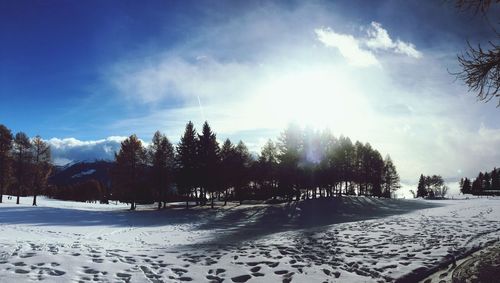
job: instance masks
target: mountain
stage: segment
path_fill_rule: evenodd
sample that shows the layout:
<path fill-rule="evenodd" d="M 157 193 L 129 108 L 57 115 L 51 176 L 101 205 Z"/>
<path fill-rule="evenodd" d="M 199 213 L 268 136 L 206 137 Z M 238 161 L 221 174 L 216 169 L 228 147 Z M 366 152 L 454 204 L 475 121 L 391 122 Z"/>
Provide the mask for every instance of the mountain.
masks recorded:
<path fill-rule="evenodd" d="M 113 162 L 101 160 L 94 161 L 87 161 L 72 163 L 62 166 L 56 166 L 53 175 L 49 178 L 49 182 L 54 185 L 71 185 L 94 179 L 106 185 L 110 185 L 110 174 L 113 164 Z"/>

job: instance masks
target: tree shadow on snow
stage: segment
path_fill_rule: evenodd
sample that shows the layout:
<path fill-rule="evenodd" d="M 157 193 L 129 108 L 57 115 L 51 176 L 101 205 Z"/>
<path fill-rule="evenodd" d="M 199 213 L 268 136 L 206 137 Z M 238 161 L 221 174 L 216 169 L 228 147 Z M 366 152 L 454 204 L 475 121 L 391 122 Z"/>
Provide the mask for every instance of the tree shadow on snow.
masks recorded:
<path fill-rule="evenodd" d="M 340 223 L 373 219 L 408 213 L 416 210 L 443 206 L 438 204 L 420 201 L 395 199 L 383 199 L 363 197 L 338 197 L 300 201 L 277 205 L 262 205 L 257 208 L 250 206 L 227 212 L 212 221 L 199 225 L 198 229 L 215 230 L 215 237 L 207 244 L 219 244 L 236 243 L 247 240 L 256 239 L 274 233 L 294 230 L 318 228 L 329 225 Z"/>

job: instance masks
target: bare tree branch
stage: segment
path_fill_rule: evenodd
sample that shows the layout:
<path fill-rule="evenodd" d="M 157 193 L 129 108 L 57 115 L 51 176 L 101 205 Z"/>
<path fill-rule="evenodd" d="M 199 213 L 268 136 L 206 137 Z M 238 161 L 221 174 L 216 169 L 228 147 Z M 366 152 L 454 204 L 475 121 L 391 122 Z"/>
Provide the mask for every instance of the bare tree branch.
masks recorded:
<path fill-rule="evenodd" d="M 492 48 L 488 50 L 484 50 L 479 44 L 477 48 L 472 47 L 468 41 L 468 48 L 465 52 L 458 56 L 458 61 L 462 68 L 462 71 L 455 74 L 460 79 L 464 81 L 471 91 L 477 92 L 477 96 L 480 101 L 489 101 L 498 96 L 499 100 L 497 107 L 500 106 L 500 46 L 491 42 L 490 43 Z"/>

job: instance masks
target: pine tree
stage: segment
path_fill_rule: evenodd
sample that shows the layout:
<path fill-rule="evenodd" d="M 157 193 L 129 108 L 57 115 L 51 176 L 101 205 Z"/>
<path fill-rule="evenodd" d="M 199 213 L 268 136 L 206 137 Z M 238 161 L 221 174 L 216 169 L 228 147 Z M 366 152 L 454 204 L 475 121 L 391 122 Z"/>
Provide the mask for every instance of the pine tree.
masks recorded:
<path fill-rule="evenodd" d="M 472 191 L 473 195 L 482 195 L 483 193 L 484 187 L 484 174 L 481 172 L 480 172 L 475 180 L 473 184 Z"/>
<path fill-rule="evenodd" d="M 243 191 L 248 184 L 250 175 L 249 174 L 249 170 L 251 166 L 253 161 L 251 156 L 246 145 L 241 141 L 235 147 L 236 158 L 237 164 L 236 162 L 235 173 L 236 180 L 235 187 L 236 191 L 239 196 L 240 202 L 242 201 L 246 192 Z"/>
<path fill-rule="evenodd" d="M 19 204 L 20 198 L 21 193 L 29 183 L 31 175 L 29 171 L 31 165 L 32 155 L 31 151 L 32 145 L 27 135 L 24 132 L 20 132 L 15 135 L 13 146 L 13 153 L 15 166 L 15 175 L 17 186 L 17 197 L 16 204 Z"/>
<path fill-rule="evenodd" d="M 399 175 L 396 170 L 396 168 L 392 161 L 392 160 L 389 155 L 387 155 L 384 161 L 384 167 L 382 176 L 383 182 L 383 190 L 384 188 L 383 195 L 386 197 L 390 197 L 394 191 L 400 188 L 400 179 Z"/>
<path fill-rule="evenodd" d="M 148 150 L 149 159 L 151 164 L 151 182 L 155 191 L 155 195 L 158 202 L 158 209 L 161 209 L 162 205 L 166 205 L 166 194 L 173 182 L 173 173 L 175 162 L 174 150 L 173 146 L 165 135 L 158 131 L 154 135 Z"/>
<path fill-rule="evenodd" d="M 197 135 L 193 124 L 190 120 L 186 126 L 185 131 L 177 147 L 177 155 L 176 159 L 177 167 L 177 184 L 180 191 L 186 198 L 186 208 L 189 208 L 189 196 L 198 183 L 198 154 L 197 156 L 198 140 Z"/>
<path fill-rule="evenodd" d="M 471 192 L 471 183 L 469 179 L 467 178 L 462 178 L 459 185 L 460 186 L 460 190 L 462 194 L 470 194 Z"/>
<path fill-rule="evenodd" d="M 12 167 L 12 157 L 10 152 L 12 148 L 12 144 L 13 138 L 11 131 L 6 127 L 0 123 L 0 203 L 2 203 L 4 190 L 8 186 L 10 179 L 12 170 L 11 165 Z"/>
<path fill-rule="evenodd" d="M 491 188 L 491 179 L 490 174 L 487 173 L 489 172 L 485 172 L 483 179 L 483 186 L 484 190 L 490 190 Z"/>
<path fill-rule="evenodd" d="M 115 166 L 113 184 L 119 190 L 123 200 L 130 203 L 131 205 L 130 210 L 136 210 L 136 203 L 143 195 L 141 191 L 143 184 L 144 169 L 146 162 L 146 150 L 136 135 L 132 135 L 121 143 L 121 147 L 118 153 L 115 154 Z"/>
<path fill-rule="evenodd" d="M 51 158 L 51 151 L 50 147 L 47 143 L 42 140 L 40 136 L 36 136 L 32 141 L 33 159 L 34 188 L 33 195 L 33 206 L 37 206 L 37 195 L 40 194 L 41 190 L 46 188 L 49 176 L 52 171 Z"/>
<path fill-rule="evenodd" d="M 264 145 L 261 150 L 261 154 L 259 156 L 257 166 L 257 171 L 256 176 L 261 185 L 268 193 L 272 195 L 276 195 L 277 181 L 278 152 L 277 148 L 273 141 L 270 138 Z"/>
<path fill-rule="evenodd" d="M 340 182 L 344 182 L 345 189 L 346 194 L 348 190 L 348 184 L 353 181 L 354 163 L 353 165 L 354 157 L 355 152 L 354 147 L 350 139 L 347 137 L 340 136 L 339 141 L 339 147 L 335 149 L 335 166 L 337 166 L 339 177 Z M 340 192 L 343 190 L 340 188 Z"/>
<path fill-rule="evenodd" d="M 220 167 L 220 183 L 221 187 L 224 192 L 224 205 L 226 205 L 228 200 L 229 192 L 232 187 L 234 188 L 236 182 L 234 173 L 236 156 L 234 145 L 232 143 L 229 139 L 226 139 L 220 151 L 221 164 Z"/>
<path fill-rule="evenodd" d="M 426 188 L 426 179 L 422 173 L 421 175 L 418 183 L 417 190 L 417 198 L 420 197 L 426 197 L 428 194 L 428 192 Z"/>
<path fill-rule="evenodd" d="M 491 173 L 491 189 L 494 190 L 500 190 L 500 170 L 494 168 L 492 172 Z"/>
<path fill-rule="evenodd" d="M 298 179 L 298 165 L 299 163 L 301 150 L 303 145 L 302 140 L 302 132 L 300 128 L 297 124 L 290 124 L 281 135 L 278 144 L 279 153 L 278 157 L 279 163 L 279 186 L 282 191 L 282 195 L 291 200 L 294 194 L 296 194 Z"/>
<path fill-rule="evenodd" d="M 214 208 L 214 194 L 218 187 L 219 179 L 219 169 L 220 163 L 219 154 L 220 150 L 215 133 L 213 133 L 207 121 L 205 122 L 202 130 L 202 134 L 198 136 L 198 158 L 200 174 L 200 182 L 203 190 L 202 195 L 202 202 L 206 202 L 206 195 L 207 191 L 210 192 L 211 202 L 211 207 Z"/>

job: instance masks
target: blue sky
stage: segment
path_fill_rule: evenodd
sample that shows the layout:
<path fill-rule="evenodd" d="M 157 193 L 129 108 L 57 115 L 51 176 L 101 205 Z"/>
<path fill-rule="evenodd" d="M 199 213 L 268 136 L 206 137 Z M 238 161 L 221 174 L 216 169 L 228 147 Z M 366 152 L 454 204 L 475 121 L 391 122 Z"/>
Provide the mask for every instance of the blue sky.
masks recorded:
<path fill-rule="evenodd" d="M 254 151 L 268 138 L 275 138 L 287 123 L 293 121 L 320 128 L 329 127 L 335 135 L 343 134 L 372 144 L 384 154 L 391 154 L 404 180 L 415 181 L 420 173 L 437 174 L 453 178 L 498 166 L 500 138 L 500 112 L 494 103 L 486 104 L 476 102 L 474 95 L 467 94 L 467 89 L 448 72 L 458 70 L 456 54 L 464 50 L 466 40 L 483 44 L 496 37 L 482 16 L 456 10 L 453 1 L 136 1 L 0 1 L 0 121 L 14 131 L 25 131 L 31 136 L 38 134 L 52 143 L 54 155 L 60 161 L 109 157 L 124 136 L 136 133 L 144 140 L 149 140 L 155 130 L 162 130 L 174 141 L 178 141 L 186 121 L 193 120 L 199 128 L 204 120 L 210 121 L 219 138 L 244 139 Z M 489 13 L 490 23 L 498 21 L 498 8 Z"/>

